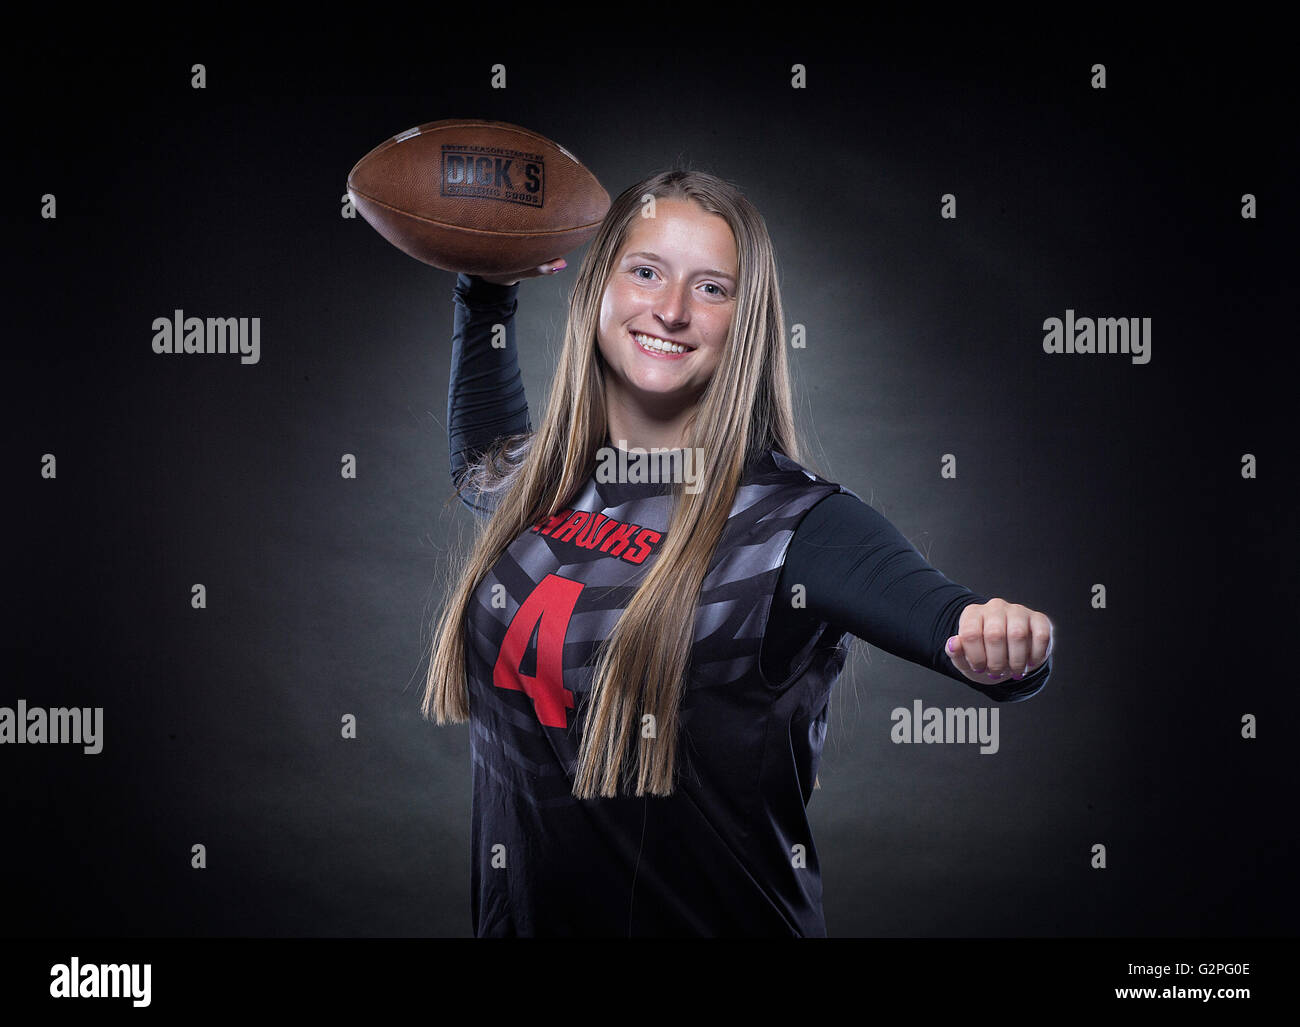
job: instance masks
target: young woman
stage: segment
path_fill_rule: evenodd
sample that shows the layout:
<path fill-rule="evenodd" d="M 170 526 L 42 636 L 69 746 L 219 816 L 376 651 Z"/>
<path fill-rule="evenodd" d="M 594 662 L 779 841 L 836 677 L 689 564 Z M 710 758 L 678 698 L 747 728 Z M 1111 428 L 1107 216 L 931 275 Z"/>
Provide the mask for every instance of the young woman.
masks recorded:
<path fill-rule="evenodd" d="M 517 364 L 513 325 L 519 279 L 562 269 L 563 260 L 495 280 L 458 276 L 449 415 L 453 481 L 466 504 L 485 515 L 476 544 L 451 586 L 435 635 L 423 710 L 439 723 L 469 721 L 473 758 L 472 911 L 476 936 L 825 936 L 819 862 L 806 817 L 826 730 L 829 697 L 853 636 L 968 684 L 995 701 L 1020 701 L 1040 691 L 1050 672 L 1051 624 L 1045 614 L 969 591 L 931 568 L 887 520 L 853 493 L 802 467 L 795 432 L 775 257 L 763 219 L 732 185 L 707 174 L 677 171 L 649 177 L 615 199 L 578 272 L 550 399 L 539 428 L 531 428 Z M 667 450 L 642 463 L 637 450 Z"/>

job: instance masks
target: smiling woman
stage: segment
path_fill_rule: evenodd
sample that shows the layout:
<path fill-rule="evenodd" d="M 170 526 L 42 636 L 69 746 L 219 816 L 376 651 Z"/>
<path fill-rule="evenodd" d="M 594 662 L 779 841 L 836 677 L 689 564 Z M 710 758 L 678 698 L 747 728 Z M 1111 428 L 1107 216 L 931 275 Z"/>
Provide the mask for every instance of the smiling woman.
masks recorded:
<path fill-rule="evenodd" d="M 449 409 L 453 478 L 466 505 L 486 515 L 472 551 L 450 579 L 430 663 L 423 712 L 440 723 L 469 720 L 473 755 L 472 908 L 478 936 L 824 936 L 819 863 L 807 816 L 824 742 L 830 694 L 854 635 L 972 686 L 998 702 L 1028 698 L 1046 681 L 1051 624 L 1042 613 L 979 596 L 933 569 L 887 521 L 850 491 L 799 464 L 774 252 L 763 219 L 734 186 L 708 174 L 670 171 L 636 183 L 614 201 L 577 274 L 554 382 L 540 427 L 530 431 L 512 332 L 519 279 L 557 268 L 560 262 L 494 280 L 459 276 Z M 625 444 L 698 453 L 694 489 L 667 473 L 609 481 L 601 455 Z M 506 346 L 491 345 L 495 325 L 506 325 Z"/>
<path fill-rule="evenodd" d="M 633 223 L 602 298 L 598 328 L 598 346 L 606 369 L 605 390 L 609 431 L 613 439 L 638 439 L 642 444 L 672 449 L 683 446 L 687 421 L 718 366 L 736 303 L 737 259 L 735 239 L 725 219 L 689 200 L 668 198 L 654 204 L 652 217 L 640 217 Z"/>

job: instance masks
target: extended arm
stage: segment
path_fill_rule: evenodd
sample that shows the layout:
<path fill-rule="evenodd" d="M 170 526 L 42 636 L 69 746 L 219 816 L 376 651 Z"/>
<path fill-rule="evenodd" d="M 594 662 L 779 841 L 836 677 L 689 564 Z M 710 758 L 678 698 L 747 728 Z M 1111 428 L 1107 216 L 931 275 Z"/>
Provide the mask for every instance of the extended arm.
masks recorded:
<path fill-rule="evenodd" d="M 819 502 L 802 518 L 788 549 L 764 643 L 764 656 L 792 652 L 816 621 L 828 621 L 837 635 L 846 631 L 887 652 L 958 680 L 998 702 L 1022 701 L 1039 692 L 1050 675 L 1051 657 L 1021 680 L 981 683 L 966 678 L 944 653 L 946 640 L 957 633 L 963 608 L 989 599 L 951 581 L 929 564 L 884 515 L 854 496 L 836 493 Z M 790 600 L 795 583 L 805 586 L 807 609 L 793 609 Z"/>

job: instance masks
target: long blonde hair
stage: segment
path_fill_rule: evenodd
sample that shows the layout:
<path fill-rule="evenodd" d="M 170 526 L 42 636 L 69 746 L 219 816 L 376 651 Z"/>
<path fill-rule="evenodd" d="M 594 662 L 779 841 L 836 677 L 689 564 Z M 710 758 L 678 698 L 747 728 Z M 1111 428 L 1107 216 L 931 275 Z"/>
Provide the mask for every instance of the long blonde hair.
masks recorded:
<path fill-rule="evenodd" d="M 573 788 L 577 798 L 611 797 L 633 783 L 636 795 L 670 795 L 674 789 L 680 707 L 694 634 L 695 603 L 748 461 L 771 448 L 799 461 L 775 255 L 764 220 L 734 185 L 707 173 L 677 170 L 654 175 L 628 188 L 612 204 L 579 269 L 571 295 L 564 339 L 545 414 L 534 433 L 500 439 L 463 481 L 480 494 L 496 496 L 495 511 L 482 528 L 434 624 L 434 641 L 422 706 L 423 715 L 441 724 L 467 721 L 470 712 L 466 676 L 465 619 L 473 594 L 509 545 L 528 527 L 562 510 L 593 474 L 607 432 L 604 366 L 596 340 L 603 293 L 644 197 L 688 199 L 726 220 L 736 241 L 738 272 L 736 304 L 719 363 L 686 428 L 685 446 L 704 452 L 700 489 L 690 494 L 679 483 L 671 488 L 673 512 L 656 560 L 599 649 Z M 643 738 L 637 729 L 644 714 L 654 715 L 655 737 Z M 630 744 L 636 742 L 634 769 L 627 766 Z"/>

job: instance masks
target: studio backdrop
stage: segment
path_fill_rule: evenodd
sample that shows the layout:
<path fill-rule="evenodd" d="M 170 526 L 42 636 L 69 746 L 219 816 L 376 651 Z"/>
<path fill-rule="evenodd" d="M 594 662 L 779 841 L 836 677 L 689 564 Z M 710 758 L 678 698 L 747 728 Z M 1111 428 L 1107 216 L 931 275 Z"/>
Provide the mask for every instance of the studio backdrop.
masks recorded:
<path fill-rule="evenodd" d="M 1275 935 L 1294 931 L 1293 672 L 1285 656 L 1296 608 L 1292 341 L 1294 201 L 1275 74 L 1262 66 L 1219 77 L 1170 53 L 1068 46 L 983 51 L 967 60 L 876 40 L 853 56 L 795 47 L 725 51 L 590 46 L 579 64 L 473 43 L 418 67 L 368 56 L 257 55 L 194 43 L 139 59 L 28 66 L 34 106 L 12 110 L 26 143 L 8 158 L 5 564 L 4 933 L 10 936 L 469 936 L 471 763 L 467 726 L 436 727 L 419 714 L 436 609 L 475 520 L 452 496 L 446 423 L 454 276 L 403 255 L 357 216 L 345 192 L 351 166 L 384 138 L 443 117 L 488 118 L 525 126 L 566 146 L 613 195 L 659 169 L 701 169 L 735 182 L 764 216 L 776 247 L 804 463 L 867 500 L 951 581 L 1048 613 L 1056 629 L 1051 681 L 1028 702 L 997 704 L 957 682 L 860 641 L 835 689 L 811 815 L 831 937 Z M 515 331 L 534 426 L 547 397 L 580 250 L 563 273 L 522 283 Z M 238 318 L 246 349 L 225 353 L 158 353 L 156 320 Z M 896 725 L 929 709 L 976 708 L 997 738 L 917 741 Z"/>

